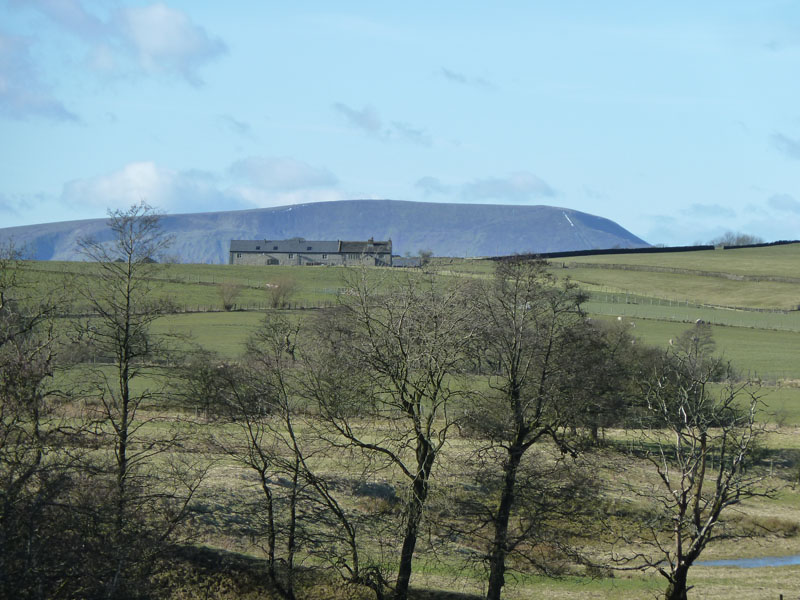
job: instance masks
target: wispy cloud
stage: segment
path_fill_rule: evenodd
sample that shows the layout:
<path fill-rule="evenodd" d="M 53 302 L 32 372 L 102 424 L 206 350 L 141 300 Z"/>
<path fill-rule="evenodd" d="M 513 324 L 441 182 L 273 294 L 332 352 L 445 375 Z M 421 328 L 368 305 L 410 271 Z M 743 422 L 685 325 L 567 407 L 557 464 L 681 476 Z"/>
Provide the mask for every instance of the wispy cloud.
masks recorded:
<path fill-rule="evenodd" d="M 13 119 L 22 119 L 30 117 L 43 117 L 58 121 L 78 121 L 78 116 L 65 107 L 55 96 L 50 88 L 40 78 L 31 56 L 29 42 L 21 38 L 0 32 L 0 114 Z"/>
<path fill-rule="evenodd" d="M 555 197 L 558 192 L 545 181 L 529 171 L 518 171 L 505 176 L 493 176 L 481 178 L 466 182 L 446 183 L 439 178 L 431 175 L 423 176 L 414 183 L 414 187 L 422 191 L 425 196 L 436 195 L 449 195 L 452 199 L 459 198 L 464 201 L 476 202 L 522 203 L 541 198 Z"/>
<path fill-rule="evenodd" d="M 219 115 L 219 120 L 227 129 L 236 134 L 244 137 L 253 138 L 253 131 L 251 125 L 244 121 L 239 120 L 230 115 L 225 114 L 223 115 Z"/>
<path fill-rule="evenodd" d="M 768 199 L 767 203 L 770 208 L 781 211 L 800 214 L 800 202 L 791 195 L 787 194 L 775 194 Z"/>
<path fill-rule="evenodd" d="M 443 67 L 437 72 L 441 77 L 451 83 L 487 90 L 495 89 L 495 85 L 483 78 L 471 76 Z"/>
<path fill-rule="evenodd" d="M 492 177 L 476 180 L 466 184 L 462 188 L 462 195 L 469 200 L 494 200 L 499 201 L 522 202 L 537 198 L 555 196 L 555 190 L 543 180 L 528 171 L 520 171 L 504 177 Z"/>
<path fill-rule="evenodd" d="M 416 181 L 414 185 L 417 188 L 423 191 L 426 196 L 436 194 L 448 194 L 452 190 L 451 186 L 446 185 L 437 178 L 432 176 L 424 176 Z"/>
<path fill-rule="evenodd" d="M 688 208 L 681 211 L 683 215 L 694 218 L 720 217 L 721 218 L 732 218 L 736 217 L 736 212 L 728 207 L 725 207 L 719 204 L 713 204 L 693 203 Z"/>
<path fill-rule="evenodd" d="M 355 109 L 341 102 L 335 102 L 332 107 L 339 113 L 344 116 L 349 125 L 368 134 L 375 135 L 380 135 L 382 130 L 382 122 L 376 111 L 373 107 L 367 105 L 360 109 Z"/>
<path fill-rule="evenodd" d="M 800 139 L 792 138 L 780 133 L 774 133 L 770 138 L 772 145 L 779 151 L 791 159 L 800 160 Z"/>
<path fill-rule="evenodd" d="M 357 109 L 340 102 L 336 102 L 332 105 L 335 111 L 342 115 L 350 126 L 370 136 L 386 141 L 401 141 L 428 147 L 432 145 L 432 139 L 429 133 L 424 129 L 403 121 L 394 121 L 385 126 L 376 109 L 368 104 L 361 109 Z"/>
<path fill-rule="evenodd" d="M 108 34 L 108 26 L 100 19 L 88 12 L 83 6 L 81 0 L 11 0 L 12 6 L 29 8 L 38 10 L 64 29 L 82 38 L 93 39 L 100 38 Z"/>
<path fill-rule="evenodd" d="M 432 141 L 430 135 L 423 129 L 415 127 L 407 123 L 401 122 L 393 122 L 392 124 L 394 134 L 398 136 L 405 141 L 416 144 L 428 147 L 432 145 Z"/>
<path fill-rule="evenodd" d="M 15 216 L 19 214 L 19 210 L 16 202 L 12 201 L 10 197 L 4 194 L 0 194 L 0 214 L 11 215 Z"/>
<path fill-rule="evenodd" d="M 592 188 L 588 186 L 584 186 L 584 192 L 588 198 L 595 200 L 600 200 L 605 201 L 609 200 L 609 195 L 599 190 Z"/>
<path fill-rule="evenodd" d="M 235 162 L 229 170 L 232 175 L 243 178 L 265 190 L 290 191 L 312 188 L 331 187 L 336 185 L 338 181 L 335 175 L 326 169 L 314 167 L 306 163 L 295 159 L 283 157 L 271 158 L 252 157 Z"/>

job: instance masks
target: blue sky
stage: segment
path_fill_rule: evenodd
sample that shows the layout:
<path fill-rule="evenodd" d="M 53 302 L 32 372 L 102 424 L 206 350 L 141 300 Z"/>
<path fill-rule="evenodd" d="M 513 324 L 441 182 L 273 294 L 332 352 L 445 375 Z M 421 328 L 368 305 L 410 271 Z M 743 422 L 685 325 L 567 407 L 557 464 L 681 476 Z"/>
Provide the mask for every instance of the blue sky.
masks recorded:
<path fill-rule="evenodd" d="M 52 0 L 0 0 L 0 227 L 105 216 L 106 211 L 144 200 L 169 213 L 226 210 L 353 198 L 562 206 L 608 217 L 651 243 L 682 244 L 708 240 L 728 230 L 748 232 L 770 240 L 800 238 L 800 3 L 795 1 L 583 1 L 335 2 Z"/>

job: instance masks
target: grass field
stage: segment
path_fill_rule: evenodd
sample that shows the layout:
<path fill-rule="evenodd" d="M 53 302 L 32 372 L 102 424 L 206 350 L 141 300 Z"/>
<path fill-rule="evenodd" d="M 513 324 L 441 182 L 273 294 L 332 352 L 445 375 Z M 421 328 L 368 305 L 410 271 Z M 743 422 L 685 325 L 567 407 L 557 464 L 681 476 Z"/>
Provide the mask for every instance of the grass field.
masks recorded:
<path fill-rule="evenodd" d="M 795 380 L 800 378 L 800 332 L 780 331 L 738 327 L 713 326 L 712 331 L 718 352 L 731 362 L 738 371 L 745 375 L 755 377 L 774 382 L 779 379 Z M 670 339 L 675 340 L 691 324 L 653 319 L 626 318 L 621 321 L 628 324 L 632 334 L 648 344 L 661 347 L 668 347 Z M 598 315 L 599 318 L 616 321 L 616 317 Z"/>
<path fill-rule="evenodd" d="M 800 493 L 788 484 L 800 461 L 800 311 L 796 310 L 800 297 L 800 259 L 800 244 L 768 248 L 671 254 L 582 257 L 553 261 L 552 273 L 572 279 L 591 293 L 585 308 L 592 317 L 625 323 L 642 342 L 664 348 L 698 318 L 712 324 L 717 350 L 745 375 L 763 380 L 764 417 L 772 431 L 764 441 L 765 452 L 774 457 L 785 487 L 776 501 L 752 501 L 737 509 L 741 518 L 779 523 L 781 527 L 800 522 Z M 172 300 L 179 311 L 155 322 L 155 332 L 175 334 L 230 361 L 240 356 L 247 338 L 260 323 L 270 302 L 268 286 L 291 282 L 293 307 L 332 306 L 346 284 L 343 269 L 324 267 L 252 267 L 217 265 L 169 265 L 158 273 L 159 294 Z M 524 600 L 536 598 L 657 598 L 666 583 L 659 574 L 618 572 L 612 577 L 590 577 L 575 573 L 557 579 L 529 576 L 513 579 L 505 598 Z M 698 587 L 689 596 L 719 600 L 735 597 L 765 599 L 800 597 L 800 567 L 746 569 L 696 566 L 690 572 L 690 584 Z M 224 455 L 213 457 L 214 465 L 208 484 L 209 503 L 201 541 L 216 548 L 259 554 L 246 537 L 237 537 L 235 519 L 223 518 L 224 511 L 236 504 L 235 494 L 250 484 L 247 476 Z M 416 600 L 454 600 L 482 594 L 484 579 L 453 557 L 425 556 L 419 559 L 412 583 Z M 77 285 L 92 285 L 96 266 L 86 263 L 30 263 L 32 289 L 66 294 Z M 710 547 L 702 559 L 800 553 L 800 537 L 779 532 L 744 541 L 724 540 Z M 489 260 L 435 259 L 429 269 L 445 277 L 490 278 L 494 265 Z M 237 304 L 247 310 L 221 311 L 220 286 L 227 281 L 243 286 Z M 219 437 L 233 434 L 232 425 L 191 425 Z M 371 269 L 372 278 L 416 276 L 420 273 Z M 594 267 L 590 265 L 670 268 L 676 272 Z M 285 313 L 306 320 L 315 311 L 294 309 Z M 348 468 L 332 463 L 328 468 L 338 476 Z M 339 589 L 313 597 L 342 598 Z M 755 281 L 758 276 L 787 278 L 787 281 Z M 775 310 L 730 310 L 718 306 L 733 306 Z M 610 481 L 620 474 L 609 468 L 602 476 Z M 747 276 L 739 281 L 718 274 Z M 639 467 L 628 466 L 629 475 Z M 350 497 L 347 502 L 365 502 Z"/>
<path fill-rule="evenodd" d="M 769 281 L 741 281 L 683 273 L 669 273 L 616 269 L 569 268 L 562 271 L 561 276 L 569 278 L 588 290 L 595 291 L 626 292 L 640 294 L 646 290 L 646 296 L 671 300 L 726 307 L 765 308 L 768 309 L 797 310 L 800 293 L 800 283 L 792 283 Z"/>
<path fill-rule="evenodd" d="M 627 265 L 660 267 L 741 275 L 752 277 L 765 276 L 800 278 L 800 243 L 769 247 L 666 253 L 640 254 L 618 254 L 574 257 L 553 259 L 552 263 L 569 265 L 586 263 L 600 265 Z"/>
<path fill-rule="evenodd" d="M 595 256 L 553 261 L 553 273 L 585 286 L 591 297 L 584 307 L 590 315 L 635 324 L 634 334 L 646 343 L 664 347 L 698 318 L 713 325 L 717 348 L 745 375 L 756 376 L 771 384 L 800 380 L 800 311 L 762 310 L 735 310 L 711 307 L 709 304 L 748 304 L 759 307 L 795 306 L 800 298 L 800 284 L 775 282 L 738 281 L 692 274 L 632 271 L 616 269 L 561 268 L 560 264 L 584 263 L 663 266 L 699 271 L 713 270 L 739 274 L 787 276 L 800 275 L 800 244 L 764 248 L 682 253 Z M 240 355 L 248 334 L 257 326 L 270 303 L 268 284 L 289 282 L 293 290 L 288 301 L 293 308 L 334 306 L 337 296 L 346 286 L 344 269 L 327 267 L 260 267 L 217 265 L 166 265 L 157 275 L 160 295 L 169 298 L 182 313 L 169 315 L 157 322 L 155 330 L 189 336 L 193 342 L 230 360 Z M 77 285 L 90 285 L 97 267 L 89 263 L 30 262 L 30 278 L 35 289 L 66 294 Z M 431 270 L 441 276 L 489 278 L 494 268 L 493 261 L 440 258 L 432 260 Z M 235 312 L 223 312 L 219 287 L 226 281 L 242 285 Z M 794 391 L 785 387 L 774 394 L 776 411 L 797 419 Z M 375 278 L 419 276 L 419 271 L 374 269 L 369 272 Z M 303 319 L 304 310 L 294 313 Z"/>

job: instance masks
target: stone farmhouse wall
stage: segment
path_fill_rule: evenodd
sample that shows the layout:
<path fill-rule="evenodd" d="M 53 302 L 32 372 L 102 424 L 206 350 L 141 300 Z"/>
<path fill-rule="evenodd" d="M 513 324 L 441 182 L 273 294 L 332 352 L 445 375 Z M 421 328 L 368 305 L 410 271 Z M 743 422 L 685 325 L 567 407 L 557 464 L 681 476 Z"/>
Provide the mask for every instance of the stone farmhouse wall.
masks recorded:
<path fill-rule="evenodd" d="M 363 242 L 307 241 L 300 239 L 274 241 L 232 240 L 228 264 L 237 265 L 264 266 L 278 265 L 283 266 L 304 266 L 321 265 L 338 266 L 347 265 L 392 266 L 391 242 L 375 242 L 371 240 Z M 369 248 L 377 246 L 378 251 L 369 252 Z"/>

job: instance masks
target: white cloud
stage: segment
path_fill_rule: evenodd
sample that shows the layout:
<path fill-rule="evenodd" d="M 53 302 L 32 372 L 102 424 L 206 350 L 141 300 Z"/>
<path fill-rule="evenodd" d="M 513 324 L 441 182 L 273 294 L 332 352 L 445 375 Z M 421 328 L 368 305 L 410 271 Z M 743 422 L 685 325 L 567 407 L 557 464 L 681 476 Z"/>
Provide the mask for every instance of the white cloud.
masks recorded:
<path fill-rule="evenodd" d="M 473 181 L 462 186 L 462 195 L 469 200 L 493 200 L 511 202 L 521 202 L 536 198 L 555 196 L 555 190 L 547 183 L 532 173 L 525 171 L 520 171 L 504 177 L 490 177 Z"/>
<path fill-rule="evenodd" d="M 30 54 L 29 43 L 21 38 L 0 33 L 0 114 L 15 119 L 20 119 L 34 116 L 43 117 L 59 121 L 77 121 L 78 117 L 64 106 L 54 95 L 48 86 L 41 81 Z"/>
<path fill-rule="evenodd" d="M 92 178 L 71 181 L 65 184 L 61 196 L 61 202 L 71 206 L 107 209 L 124 209 L 143 200 L 168 213 L 197 212 L 249 208 L 248 204 L 237 196 L 221 189 L 212 175 L 199 171 L 177 171 L 161 167 L 150 161 L 129 163 L 116 172 Z"/>
<path fill-rule="evenodd" d="M 326 169 L 314 167 L 296 159 L 281 157 L 266 158 L 260 157 L 252 157 L 235 162 L 230 168 L 230 172 L 235 176 L 244 178 L 264 189 L 268 190 L 291 191 L 304 189 L 335 186 L 337 182 L 335 175 Z"/>
<path fill-rule="evenodd" d="M 152 161 L 132 162 L 113 172 L 93 177 L 71 181 L 65 184 L 59 200 L 61 205 L 73 207 L 76 213 L 97 213 L 112 209 L 125 209 L 143 200 L 167 213 L 177 213 L 219 211 L 342 199 L 341 193 L 334 187 L 337 181 L 334 175 L 327 170 L 313 167 L 292 158 L 262 158 L 254 157 L 233 163 L 227 172 L 246 181 L 232 185 L 222 177 L 201 170 L 188 170 L 180 171 L 163 167 Z"/>
<path fill-rule="evenodd" d="M 147 72 L 154 73 L 166 72 L 180 75 L 193 85 L 198 85 L 202 82 L 196 72 L 199 66 L 227 51 L 225 44 L 218 38 L 212 38 L 205 29 L 194 24 L 185 13 L 170 8 L 161 2 L 147 6 L 127 8 L 119 13 L 120 31 L 127 42 L 133 46 L 141 66 Z"/>
<path fill-rule="evenodd" d="M 146 5 L 119 8 L 104 19 L 88 11 L 80 0 L 14 0 L 13 4 L 18 7 L 37 11 L 69 34 L 87 45 L 86 63 L 92 71 L 105 75 L 139 74 L 177 76 L 196 86 L 203 84 L 198 72 L 201 66 L 226 52 L 227 48 L 222 40 L 209 34 L 204 28 L 192 22 L 188 15 L 161 2 Z"/>

